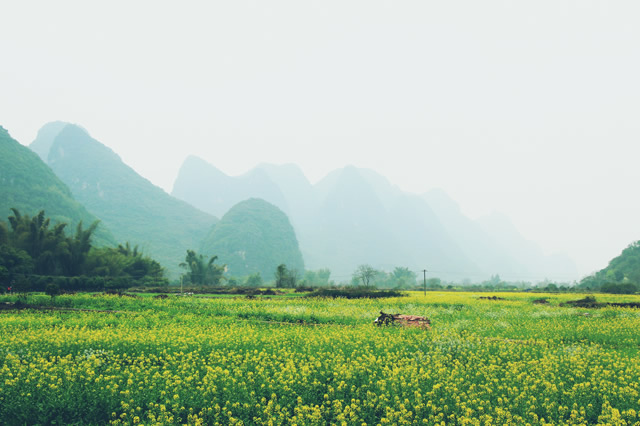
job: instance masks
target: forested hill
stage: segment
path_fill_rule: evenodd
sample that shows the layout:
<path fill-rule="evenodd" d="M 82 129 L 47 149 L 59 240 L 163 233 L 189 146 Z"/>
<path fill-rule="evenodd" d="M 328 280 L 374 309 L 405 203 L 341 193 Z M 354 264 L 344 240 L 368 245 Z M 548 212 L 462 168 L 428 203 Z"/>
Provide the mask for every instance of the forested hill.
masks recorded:
<path fill-rule="evenodd" d="M 234 276 L 244 276 L 258 272 L 265 281 L 271 280 L 278 265 L 285 264 L 289 270 L 296 270 L 302 275 L 304 271 L 304 264 L 294 230 L 287 217 L 282 211 L 275 206 L 263 200 L 254 198 L 239 203 L 229 210 L 207 236 L 201 248 L 201 252 L 210 255 L 218 255 L 220 263 L 227 264 L 229 275 Z"/>
<path fill-rule="evenodd" d="M 600 290 L 612 293 L 634 293 L 640 290 L 640 241 L 636 241 L 623 250 L 621 254 L 610 261 L 608 266 L 592 275 L 585 278 L 581 281 L 580 286 L 587 289 L 596 290 Z"/>
<path fill-rule="evenodd" d="M 50 150 L 47 156 L 49 165 L 60 179 L 68 185 L 75 198 L 100 218 L 113 233 L 118 241 L 126 241 L 141 248 L 144 253 L 159 261 L 174 276 L 180 270 L 178 266 L 184 259 L 187 250 L 199 247 L 203 237 L 217 220 L 215 217 L 171 196 L 138 174 L 123 162 L 111 149 L 94 139 L 83 129 L 75 125 L 68 124 L 61 129 L 50 144 Z M 31 145 L 42 146 L 42 142 L 37 139 Z"/>
<path fill-rule="evenodd" d="M 99 218 L 89 212 L 85 207 L 75 200 L 70 190 L 42 160 L 33 151 L 14 140 L 4 128 L 0 127 L 0 220 L 5 221 L 11 213 L 11 208 L 17 208 L 21 213 L 33 216 L 37 215 L 41 210 L 45 210 L 46 214 L 55 223 L 68 223 L 73 230 L 81 220 L 87 228 Z M 115 244 L 115 239 L 103 222 L 94 233 L 94 244 L 98 246 L 110 244 Z"/>

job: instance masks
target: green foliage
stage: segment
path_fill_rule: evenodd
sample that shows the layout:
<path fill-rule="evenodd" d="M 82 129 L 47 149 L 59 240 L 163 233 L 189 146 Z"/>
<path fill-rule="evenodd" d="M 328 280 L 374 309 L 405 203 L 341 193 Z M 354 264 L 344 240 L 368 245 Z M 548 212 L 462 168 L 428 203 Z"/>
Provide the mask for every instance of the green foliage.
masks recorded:
<path fill-rule="evenodd" d="M 637 287 L 640 283 L 640 241 L 636 241 L 623 250 L 621 254 L 610 261 L 607 267 L 583 279 L 580 283 L 579 287 L 585 289 L 596 290 L 600 290 L 604 292 L 618 293 L 621 291 L 631 291 L 636 288 L 633 292 L 637 291 Z"/>
<path fill-rule="evenodd" d="M 207 260 L 202 254 L 198 254 L 192 250 L 187 250 L 187 254 L 184 262 L 179 265 L 188 271 L 183 276 L 184 282 L 194 285 L 206 285 L 217 286 L 224 278 L 224 273 L 226 265 L 215 265 L 214 263 L 218 257 L 214 256 Z"/>
<path fill-rule="evenodd" d="M 0 283 L 5 287 L 9 285 L 14 274 L 23 275 L 28 274 L 32 274 L 34 270 L 34 264 L 33 260 L 26 251 L 12 247 L 6 244 L 2 244 L 0 247 Z"/>
<path fill-rule="evenodd" d="M 36 154 L 13 139 L 5 129 L 0 126 L 0 217 L 4 217 L 13 208 L 27 214 L 36 214 L 43 209 L 47 211 L 53 223 L 67 223 L 75 226 L 80 222 L 93 223 L 98 219 L 86 210 L 87 209 L 75 200 L 70 190 Z M 102 226 L 95 232 L 94 238 L 97 245 L 113 244 L 115 240 L 108 229 Z M 0 245 L 2 242 L 2 232 L 0 228 Z"/>
<path fill-rule="evenodd" d="M 85 230 L 81 221 L 76 227 L 75 233 L 71 237 L 65 234 L 66 224 L 62 223 L 52 226 L 44 211 L 33 217 L 21 214 L 18 209 L 12 208 L 13 214 L 8 218 L 10 227 L 2 226 L 5 244 L 0 244 L 0 281 L 3 285 L 16 282 L 16 289 L 40 291 L 46 290 L 49 284 L 53 284 L 64 290 L 102 290 L 106 288 L 120 288 L 136 285 L 168 285 L 163 268 L 155 261 L 142 255 L 137 248 L 131 249 L 129 244 L 115 248 L 101 247 L 96 249 L 92 245 L 92 239 L 98 225 L 97 221 Z"/>
<path fill-rule="evenodd" d="M 41 275 L 66 275 L 71 276 L 81 274 L 87 254 L 91 247 L 91 238 L 98 225 L 96 220 L 87 230 L 83 230 L 82 222 L 78 223 L 75 238 L 67 237 L 64 231 L 66 224 L 62 223 L 50 228 L 50 219 L 45 217 L 45 213 L 43 209 L 36 216 L 22 215 L 17 208 L 12 208 L 13 215 L 8 218 L 11 228 L 8 237 L 9 244 L 15 249 L 24 251 L 34 262 L 33 273 Z"/>
<path fill-rule="evenodd" d="M 276 269 L 276 271 L 274 275 L 275 279 L 275 286 L 278 288 L 293 288 L 296 286 L 297 278 L 297 271 L 288 269 L 285 264 L 280 264 Z"/>
<path fill-rule="evenodd" d="M 259 287 L 263 286 L 263 281 L 261 276 L 260 273 L 256 272 L 248 276 L 245 282 L 245 286 L 250 287 Z"/>
<path fill-rule="evenodd" d="M 52 142 L 47 156 L 49 165 L 60 179 L 68 185 L 73 196 L 91 211 L 97 214 L 101 220 L 115 235 L 115 241 L 126 241 L 146 247 L 148 254 L 161 263 L 169 273 L 177 274 L 181 271 L 177 266 L 186 249 L 197 246 L 202 242 L 202 237 L 211 227 L 216 222 L 216 218 L 172 197 L 135 172 L 132 168 L 123 163 L 119 156 L 110 149 L 94 139 L 82 128 L 72 125 L 67 125 L 61 129 Z"/>
<path fill-rule="evenodd" d="M 299 285 L 302 286 L 322 287 L 330 285 L 329 279 L 330 279 L 331 272 L 328 268 L 324 268 L 316 271 L 310 270 L 305 271 L 303 278 Z"/>
<path fill-rule="evenodd" d="M 416 273 L 412 271 L 407 267 L 395 267 L 391 275 L 393 287 L 398 288 L 410 288 L 415 286 L 417 281 L 417 277 Z"/>
<path fill-rule="evenodd" d="M 105 248 L 95 249 L 90 252 L 87 261 L 87 268 L 92 276 L 115 277 L 126 278 L 130 284 L 129 286 L 164 286 L 168 285 L 164 269 L 158 262 L 145 255 L 139 251 L 137 246 L 132 248 L 128 242 L 124 246 L 120 245 L 115 248 Z"/>
<path fill-rule="evenodd" d="M 638 285 L 633 283 L 627 282 L 625 283 L 605 283 L 601 288 L 602 293 L 618 294 L 636 294 L 639 290 Z"/>
<path fill-rule="evenodd" d="M 229 274 L 236 276 L 246 276 L 257 272 L 261 274 L 263 279 L 272 276 L 274 270 L 281 264 L 287 264 L 291 270 L 304 270 L 304 264 L 295 233 L 286 215 L 274 205 L 259 199 L 249 199 L 238 204 L 229 210 L 204 240 L 201 248 L 202 252 L 218 254 L 222 262 L 228 265 Z"/>
<path fill-rule="evenodd" d="M 45 287 L 45 293 L 51 297 L 53 298 L 61 293 L 61 290 L 58 284 L 51 282 L 52 283 L 48 283 Z"/>

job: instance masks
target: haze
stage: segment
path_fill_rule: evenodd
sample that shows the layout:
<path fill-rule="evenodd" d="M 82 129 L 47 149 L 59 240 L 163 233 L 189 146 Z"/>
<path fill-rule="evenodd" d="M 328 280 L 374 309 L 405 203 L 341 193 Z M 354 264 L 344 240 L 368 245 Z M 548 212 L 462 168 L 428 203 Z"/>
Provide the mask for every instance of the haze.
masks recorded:
<path fill-rule="evenodd" d="M 0 124 L 26 146 L 45 122 L 63 120 L 80 124 L 152 182 L 170 192 L 178 169 L 188 154 L 198 155 L 231 175 L 242 174 L 261 162 L 298 164 L 313 182 L 347 164 L 374 169 L 405 190 L 419 193 L 442 187 L 472 218 L 495 211 L 506 213 L 525 236 L 541 245 L 546 252 L 563 251 L 575 259 L 582 275 L 603 267 L 629 243 L 640 238 L 640 199 L 637 194 L 640 123 L 640 29 L 637 24 L 640 5 L 634 1 L 440 2 L 325 1 L 321 2 L 124 2 L 40 1 L 3 4 L 0 31 Z"/>

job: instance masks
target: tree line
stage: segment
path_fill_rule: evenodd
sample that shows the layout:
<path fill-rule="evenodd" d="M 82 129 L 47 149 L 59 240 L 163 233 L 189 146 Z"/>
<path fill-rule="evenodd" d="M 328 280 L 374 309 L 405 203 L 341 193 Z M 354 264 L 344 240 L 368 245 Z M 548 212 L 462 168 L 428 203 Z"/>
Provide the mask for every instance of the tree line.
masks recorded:
<path fill-rule="evenodd" d="M 81 221 L 74 232 L 67 234 L 67 223 L 52 224 L 43 211 L 32 217 L 13 207 L 7 223 L 0 221 L 0 283 L 3 290 L 28 291 L 43 291 L 48 285 L 56 286 L 63 290 L 74 291 L 101 291 L 107 289 L 117 289 L 135 286 L 163 286 L 168 284 L 164 269 L 159 263 L 139 251 L 137 247 L 131 247 L 129 243 L 121 244 L 116 247 L 93 247 L 92 238 L 99 225 L 99 221 L 95 221 L 86 229 Z"/>

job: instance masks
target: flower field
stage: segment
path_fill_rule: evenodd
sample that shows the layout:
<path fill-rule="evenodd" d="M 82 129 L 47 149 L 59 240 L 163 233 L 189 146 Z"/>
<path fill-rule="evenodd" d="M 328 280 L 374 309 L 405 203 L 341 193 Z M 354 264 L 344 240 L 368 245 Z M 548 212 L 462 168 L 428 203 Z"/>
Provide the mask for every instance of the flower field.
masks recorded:
<path fill-rule="evenodd" d="M 28 296 L 26 303 L 57 309 L 0 310 L 0 417 L 2 424 L 138 424 L 508 424 L 638 424 L 640 420 L 640 310 L 609 307 L 589 310 L 558 305 L 581 295 L 495 294 L 505 300 L 479 299 L 487 294 L 441 292 L 378 300 L 309 299 L 296 297 L 246 298 L 148 297 L 131 298 L 105 295 Z M 371 324 L 379 311 L 429 316 L 433 330 L 393 327 L 377 328 Z M 640 302 L 639 296 L 596 296 L 601 301 Z M 551 304 L 532 304 L 543 295 Z M 16 297 L 3 296 L 0 302 L 15 301 Z"/>

